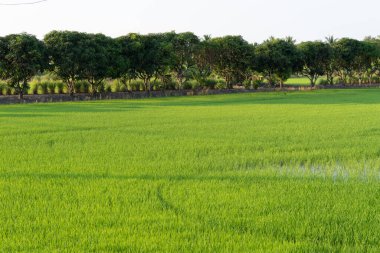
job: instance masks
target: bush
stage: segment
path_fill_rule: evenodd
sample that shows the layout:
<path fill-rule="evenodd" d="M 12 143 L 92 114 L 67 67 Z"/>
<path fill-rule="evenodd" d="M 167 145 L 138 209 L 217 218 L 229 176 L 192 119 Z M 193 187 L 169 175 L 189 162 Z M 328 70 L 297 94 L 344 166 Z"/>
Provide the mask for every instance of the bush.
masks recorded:
<path fill-rule="evenodd" d="M 7 86 L 6 85 L 4 95 L 11 95 L 15 94 L 15 93 L 14 89 L 11 88 Z"/>
<path fill-rule="evenodd" d="M 6 84 L 5 83 L 1 83 L 0 81 L 0 95 L 4 95 L 3 92 L 3 91 L 6 87 Z"/>
<path fill-rule="evenodd" d="M 110 84 L 105 84 L 104 87 L 104 91 L 108 93 L 112 92 L 112 88 Z"/>
<path fill-rule="evenodd" d="M 376 76 L 372 78 L 372 83 L 374 83 L 379 84 L 380 82 L 380 77 L 378 76 Z"/>
<path fill-rule="evenodd" d="M 329 85 L 328 80 L 324 79 L 320 79 L 317 81 L 317 85 Z"/>
<path fill-rule="evenodd" d="M 130 90 L 135 91 L 139 91 L 143 89 L 141 89 L 143 86 L 143 81 L 141 80 L 132 80 L 129 84 L 129 86 Z"/>
<path fill-rule="evenodd" d="M 111 84 L 111 88 L 112 92 L 120 92 L 121 85 L 120 84 L 120 80 L 113 80 Z"/>
<path fill-rule="evenodd" d="M 74 93 L 89 93 L 90 87 L 89 83 L 85 81 L 81 80 L 82 81 L 78 81 L 74 83 Z"/>
<path fill-rule="evenodd" d="M 225 80 L 219 79 L 217 82 L 216 86 L 214 87 L 217 89 L 225 89 L 227 88 L 227 84 L 226 84 Z"/>
<path fill-rule="evenodd" d="M 61 94 L 65 93 L 64 92 L 64 87 L 65 85 L 61 82 L 57 82 L 56 85 L 56 93 Z"/>
<path fill-rule="evenodd" d="M 81 87 L 81 83 L 79 82 L 75 82 L 74 85 L 74 93 L 80 93 Z"/>
<path fill-rule="evenodd" d="M 195 85 L 195 81 L 193 80 L 189 80 L 185 81 L 182 85 L 182 87 L 184 90 L 188 90 L 193 89 L 193 88 Z"/>
<path fill-rule="evenodd" d="M 48 94 L 48 83 L 44 82 L 40 83 L 38 85 L 38 93 L 41 94 Z"/>
<path fill-rule="evenodd" d="M 34 95 L 39 93 L 38 92 L 39 83 L 38 83 L 34 81 L 33 80 L 30 84 L 30 88 L 29 93 Z"/>
<path fill-rule="evenodd" d="M 216 89 L 215 88 L 218 83 L 218 81 L 214 79 L 209 78 L 211 79 L 206 79 L 205 81 L 204 88 L 212 89 Z"/>
<path fill-rule="evenodd" d="M 55 92 L 55 87 L 56 87 L 55 83 L 51 82 L 47 83 L 47 86 L 49 94 L 54 94 Z"/>

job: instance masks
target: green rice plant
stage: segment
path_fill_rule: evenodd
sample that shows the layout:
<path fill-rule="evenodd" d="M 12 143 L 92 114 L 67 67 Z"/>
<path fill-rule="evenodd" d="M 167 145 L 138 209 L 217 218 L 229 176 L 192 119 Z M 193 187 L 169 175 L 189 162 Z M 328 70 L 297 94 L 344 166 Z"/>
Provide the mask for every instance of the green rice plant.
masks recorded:
<path fill-rule="evenodd" d="M 111 100 L 61 103 L 0 105 L 0 148 L 1 152 L 0 173 L 0 252 L 227 252 L 380 252 L 380 200 L 379 196 L 380 166 L 380 117 L 380 88 L 368 89 L 330 89 L 305 92 L 256 93 L 160 98 L 133 100 Z"/>

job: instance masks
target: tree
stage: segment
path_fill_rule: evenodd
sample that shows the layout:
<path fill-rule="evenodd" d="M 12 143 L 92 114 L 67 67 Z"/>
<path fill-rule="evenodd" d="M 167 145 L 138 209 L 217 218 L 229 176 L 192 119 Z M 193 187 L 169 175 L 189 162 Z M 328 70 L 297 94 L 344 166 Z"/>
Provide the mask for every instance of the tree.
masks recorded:
<path fill-rule="evenodd" d="M 273 85 L 277 82 L 279 82 L 281 89 L 284 82 L 290 77 L 292 73 L 296 72 L 300 67 L 300 58 L 296 47 L 293 40 L 289 39 L 278 39 L 272 37 L 256 47 L 255 53 L 256 61 L 256 69 L 265 76 L 271 85 Z"/>
<path fill-rule="evenodd" d="M 104 79 L 108 77 L 112 78 L 117 76 L 120 62 L 120 50 L 117 43 L 113 39 L 102 34 L 86 34 L 81 45 L 83 45 L 83 52 L 81 53 L 82 57 L 80 67 L 79 65 L 80 72 L 79 76 L 82 78 L 87 80 L 91 86 L 91 93 L 94 94 L 98 93 Z"/>
<path fill-rule="evenodd" d="M 15 34 L 0 38 L 0 75 L 2 78 L 7 80 L 8 85 L 16 91 L 20 99 L 22 99 L 24 94 L 29 88 L 28 81 L 37 74 L 43 72 L 43 71 L 47 65 L 47 57 L 45 48 L 43 43 L 36 38 L 35 36 L 23 33 L 25 34 Z"/>
<path fill-rule="evenodd" d="M 365 76 L 378 60 L 379 58 L 379 52 L 377 47 L 376 44 L 365 41 L 359 41 L 358 49 L 357 50 L 355 59 L 353 63 L 354 67 L 354 70 L 357 76 L 359 83 L 359 85 L 363 84 Z"/>
<path fill-rule="evenodd" d="M 327 45 L 330 47 L 331 53 L 331 60 L 328 62 L 326 61 L 324 66 L 323 69 L 326 76 L 327 82 L 328 84 L 333 85 L 334 83 L 334 75 L 335 77 L 337 67 L 336 56 L 335 44 L 337 40 L 333 36 L 329 36 L 325 38 L 326 40 Z"/>
<path fill-rule="evenodd" d="M 133 77 L 137 77 L 143 80 L 145 90 L 149 95 L 152 89 L 151 84 L 151 79 L 155 76 L 163 75 L 170 67 L 171 55 L 171 43 L 169 43 L 167 37 L 163 34 L 150 34 L 146 35 L 134 34 L 129 34 L 129 35 L 118 38 L 119 43 L 121 43 L 121 49 L 123 60 L 129 62 L 129 68 L 125 70 L 125 74 Z"/>
<path fill-rule="evenodd" d="M 212 66 L 215 57 L 210 40 L 211 40 L 210 36 L 204 36 L 204 37 L 200 42 L 195 48 L 194 55 L 193 59 L 195 64 L 190 68 L 190 72 L 193 79 L 197 81 L 200 85 L 206 85 L 206 82 L 209 77 L 212 73 L 213 69 Z"/>
<path fill-rule="evenodd" d="M 298 49 L 300 53 L 300 57 L 302 65 L 302 69 L 301 71 L 302 75 L 306 76 L 310 81 L 311 87 L 314 87 L 318 78 L 325 74 L 325 66 L 327 66 L 331 63 L 332 59 L 332 52 L 331 48 L 328 44 L 318 41 L 313 42 L 304 42 L 298 45 Z"/>
<path fill-rule="evenodd" d="M 356 64 L 358 64 L 358 58 L 361 53 L 361 45 L 360 41 L 354 39 L 346 38 L 342 38 L 334 44 L 335 54 L 336 68 L 336 72 L 342 84 L 348 84 L 348 79 L 353 77 L 357 68 Z"/>
<path fill-rule="evenodd" d="M 191 32 L 185 32 L 187 33 L 174 34 L 172 41 L 171 40 L 173 50 L 172 67 L 174 73 L 178 82 L 178 89 L 182 89 L 183 82 L 186 75 L 190 68 L 195 65 L 194 55 L 197 48 L 200 42 L 199 38 Z"/>
<path fill-rule="evenodd" d="M 212 45 L 212 49 L 215 50 L 214 55 L 214 59 L 213 64 L 216 72 L 225 79 L 228 88 L 232 89 L 234 81 L 236 83 L 243 82 L 245 78 L 245 74 L 250 67 L 253 56 L 254 51 L 251 45 L 240 36 L 226 36 L 219 38 L 215 38 L 211 40 Z"/>
<path fill-rule="evenodd" d="M 365 43 L 369 43 L 372 47 L 372 51 L 373 50 L 371 55 L 370 62 L 369 66 L 366 72 L 367 78 L 368 76 L 369 83 L 372 83 L 375 74 L 379 74 L 380 72 L 380 40 L 379 36 L 378 38 L 367 37 L 364 41 Z"/>
<path fill-rule="evenodd" d="M 85 57 L 86 49 L 85 40 L 86 42 L 86 34 L 77 32 L 65 31 L 52 31 L 45 36 L 44 41 L 46 45 L 48 52 L 50 60 L 50 69 L 54 71 L 60 79 L 61 78 L 66 84 L 68 93 L 72 96 L 74 93 L 74 86 L 75 82 L 79 80 L 83 74 L 82 61 Z"/>

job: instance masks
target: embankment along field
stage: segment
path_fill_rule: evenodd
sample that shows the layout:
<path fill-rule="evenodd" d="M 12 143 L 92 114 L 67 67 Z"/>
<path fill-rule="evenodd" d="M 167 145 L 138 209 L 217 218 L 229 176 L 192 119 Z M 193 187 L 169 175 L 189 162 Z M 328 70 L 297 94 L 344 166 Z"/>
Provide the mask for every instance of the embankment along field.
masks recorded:
<path fill-rule="evenodd" d="M 380 89 L 361 89 L 357 90 L 320 90 L 311 92 L 246 94 L 211 96 L 165 98 L 141 100 L 19 105 L 0 106 L 0 252 L 380 252 Z"/>

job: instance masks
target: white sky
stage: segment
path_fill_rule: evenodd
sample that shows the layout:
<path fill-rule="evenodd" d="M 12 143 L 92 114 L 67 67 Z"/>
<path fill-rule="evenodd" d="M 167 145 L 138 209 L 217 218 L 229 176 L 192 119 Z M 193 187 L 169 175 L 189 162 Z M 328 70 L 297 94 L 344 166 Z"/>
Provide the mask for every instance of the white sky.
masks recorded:
<path fill-rule="evenodd" d="M 100 32 L 110 36 L 115 37 L 132 32 L 146 33 L 153 32 L 162 32 L 175 30 L 177 32 L 191 31 L 200 36 L 207 34 L 214 37 L 229 34 L 234 35 L 239 34 L 251 42 L 260 42 L 271 36 L 279 37 L 292 36 L 298 41 L 323 39 L 330 34 L 338 38 L 343 37 L 350 37 L 360 39 L 367 35 L 375 36 L 380 35 L 380 0 L 186 0 L 102 0 L 49 0 L 40 4 L 24 6 L 0 6 L 0 36 L 15 33 L 25 32 L 34 34 L 41 38 L 48 32 L 52 30 L 73 30 L 87 32 Z M 17 3 L 37 0 L 0 0 L 0 3 Z"/>

